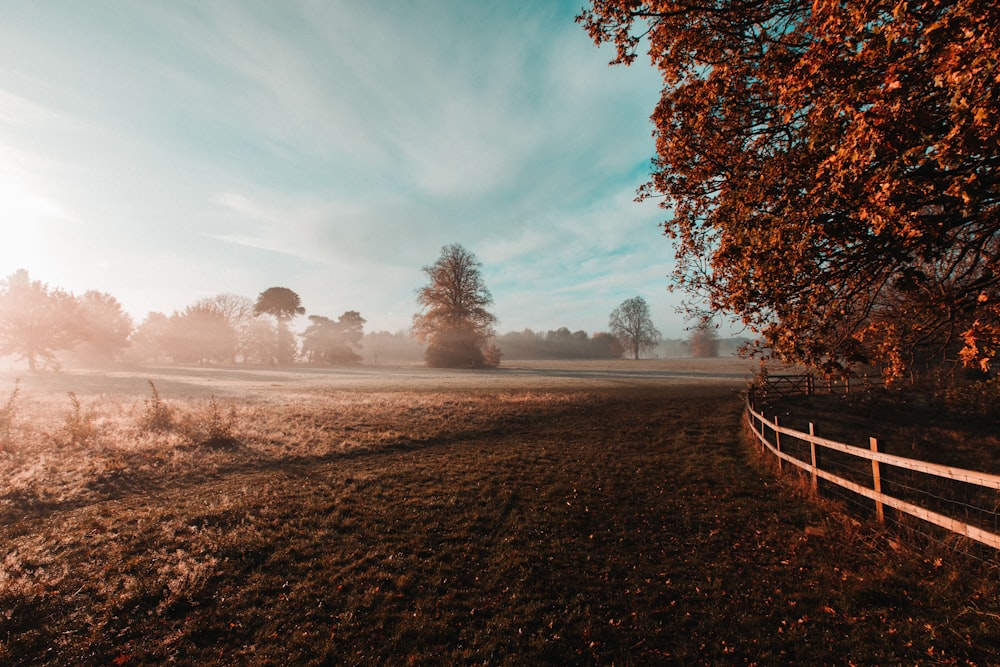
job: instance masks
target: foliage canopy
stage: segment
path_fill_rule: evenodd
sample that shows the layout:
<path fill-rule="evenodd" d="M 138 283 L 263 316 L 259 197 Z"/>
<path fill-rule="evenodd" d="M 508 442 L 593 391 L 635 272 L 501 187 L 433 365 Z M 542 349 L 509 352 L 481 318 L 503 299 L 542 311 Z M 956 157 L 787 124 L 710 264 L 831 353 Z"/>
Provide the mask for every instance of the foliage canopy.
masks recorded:
<path fill-rule="evenodd" d="M 179 313 L 175 312 L 168 320 L 169 324 L 163 343 L 170 354 L 174 362 L 200 364 L 229 361 L 233 357 L 237 342 L 237 333 L 224 313 L 209 304 L 197 303 Z"/>
<path fill-rule="evenodd" d="M 656 146 L 651 182 L 640 188 L 640 197 L 663 196 L 662 206 L 673 211 L 664 231 L 676 240 L 676 285 L 706 299 L 710 309 L 736 313 L 778 357 L 844 373 L 854 362 L 881 363 L 890 379 L 927 363 L 958 358 L 985 370 L 1000 348 L 1000 216 L 997 169 L 1000 158 L 1000 5 L 992 0 L 705 0 L 596 0 L 578 18 L 596 43 L 614 43 L 617 63 L 632 64 L 643 42 L 664 80 L 663 94 L 652 116 Z"/>
<path fill-rule="evenodd" d="M 304 314 L 306 310 L 302 307 L 299 295 L 292 290 L 284 287 L 272 287 L 260 293 L 254 307 L 254 312 L 258 315 L 265 314 L 273 316 L 280 321 L 292 320 L 296 315 Z"/>
<path fill-rule="evenodd" d="M 315 363 L 338 364 L 356 363 L 361 361 L 361 357 L 356 351 L 360 346 L 364 333 L 363 328 L 366 321 L 358 311 L 346 311 L 335 321 L 325 316 L 313 315 L 309 316 L 310 324 L 301 335 L 303 339 L 302 351 L 308 361 Z"/>
<path fill-rule="evenodd" d="M 59 289 L 52 289 L 45 283 L 31 279 L 27 270 L 20 269 L 0 281 L 0 355 L 12 354 L 27 361 L 31 372 L 47 367 L 57 368 L 56 351 L 69 349 L 85 338 L 77 322 L 78 303 L 72 294 Z"/>

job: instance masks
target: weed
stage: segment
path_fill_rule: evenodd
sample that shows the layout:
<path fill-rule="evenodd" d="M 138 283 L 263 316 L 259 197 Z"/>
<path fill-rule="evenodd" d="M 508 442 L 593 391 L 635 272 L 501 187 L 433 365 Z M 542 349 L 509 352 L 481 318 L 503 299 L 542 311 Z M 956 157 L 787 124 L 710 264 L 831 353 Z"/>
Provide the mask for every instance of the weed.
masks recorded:
<path fill-rule="evenodd" d="M 152 396 L 144 402 L 145 409 L 139 420 L 139 425 L 143 430 L 155 432 L 160 431 L 169 431 L 173 426 L 173 409 L 162 400 L 155 385 L 151 379 L 148 383 L 151 389 Z"/>
<path fill-rule="evenodd" d="M 73 446 L 84 446 L 93 435 L 95 431 L 93 423 L 93 414 L 84 412 L 80 401 L 74 392 L 68 392 L 72 407 L 65 417 L 64 430 L 69 439 L 69 444 Z"/>
<path fill-rule="evenodd" d="M 227 417 L 223 417 L 220 411 L 214 395 L 210 402 L 210 411 L 208 421 L 208 437 L 210 441 L 234 440 L 234 436 L 236 415 L 234 407 L 230 407 L 229 413 Z"/>
<path fill-rule="evenodd" d="M 239 443 L 236 434 L 236 415 L 235 406 L 229 409 L 228 414 L 224 415 L 214 395 L 200 414 L 185 415 L 182 421 L 181 427 L 186 436 L 194 443 L 217 449 L 230 449 L 236 447 Z"/>

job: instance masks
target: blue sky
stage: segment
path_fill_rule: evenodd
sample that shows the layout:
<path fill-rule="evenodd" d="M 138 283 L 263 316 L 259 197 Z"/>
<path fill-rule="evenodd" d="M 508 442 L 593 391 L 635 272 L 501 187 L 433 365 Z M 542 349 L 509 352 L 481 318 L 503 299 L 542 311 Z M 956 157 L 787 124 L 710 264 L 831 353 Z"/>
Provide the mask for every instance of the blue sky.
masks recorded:
<path fill-rule="evenodd" d="M 646 179 L 654 149 L 649 118 L 659 94 L 660 79 L 645 62 L 629 68 L 607 66 L 612 52 L 596 48 L 573 19 L 582 2 L 233 1 L 101 1 L 73 2 L 0 0 L 0 275 L 25 267 L 34 278 L 77 293 L 93 288 L 114 294 L 138 322 L 150 311 L 171 312 L 204 297 L 226 292 L 254 297 L 269 286 L 285 286 L 298 292 L 308 313 L 336 317 L 346 310 L 360 310 L 369 330 L 407 328 L 416 309 L 415 292 L 444 244 L 460 243 L 480 258 L 502 332 L 527 328 L 606 331 L 609 311 L 629 297 L 644 296 L 663 335 L 683 337 L 684 321 L 673 311 L 680 298 L 667 292 L 673 250 L 657 225 L 667 215 L 652 202 L 634 203 L 635 190 Z"/>

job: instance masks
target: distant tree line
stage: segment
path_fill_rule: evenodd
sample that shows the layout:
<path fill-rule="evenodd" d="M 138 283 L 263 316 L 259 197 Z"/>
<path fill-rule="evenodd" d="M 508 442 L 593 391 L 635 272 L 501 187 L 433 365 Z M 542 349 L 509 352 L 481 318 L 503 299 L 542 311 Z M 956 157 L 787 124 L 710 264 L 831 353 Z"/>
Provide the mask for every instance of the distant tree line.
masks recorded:
<path fill-rule="evenodd" d="M 543 333 L 526 329 L 522 331 L 505 333 L 496 337 L 496 344 L 503 350 L 505 358 L 525 360 L 548 359 L 616 359 L 621 357 L 624 349 L 619 341 L 608 333 L 599 332 L 591 335 L 581 330 L 571 332 L 566 326 Z"/>
<path fill-rule="evenodd" d="M 751 340 L 745 337 L 718 337 L 710 345 L 700 345 L 697 341 L 693 331 L 687 338 L 662 339 L 654 351 L 655 356 L 659 358 L 702 358 L 729 357 L 738 355 L 742 348 L 750 344 Z"/>
<path fill-rule="evenodd" d="M 78 296 L 30 278 L 24 268 L 0 280 L 0 355 L 26 362 L 30 371 L 58 369 L 62 362 L 97 365 L 115 362 L 195 364 L 289 364 L 300 360 L 317 364 L 359 363 L 364 320 L 357 311 L 347 311 L 336 320 L 312 314 L 309 325 L 300 335 L 292 332 L 290 322 L 297 316 L 306 314 L 298 295 L 288 288 L 272 287 L 261 293 L 257 299 L 227 293 L 204 299 L 170 315 L 152 311 L 137 326 L 113 295 L 92 290 Z"/>
<path fill-rule="evenodd" d="M 696 329 L 689 340 L 661 341 L 641 296 L 626 301 L 609 317 L 610 332 L 589 333 L 564 327 L 542 333 L 529 329 L 497 335 L 494 330 L 495 318 L 484 309 L 492 301 L 478 274 L 478 259 L 460 246 L 446 246 L 438 263 L 424 269 L 432 280 L 422 293 L 424 310 L 414 318 L 413 330 L 364 332 L 365 318 L 356 310 L 347 310 L 336 319 L 309 313 L 307 326 L 299 333 L 292 332 L 292 320 L 307 313 L 295 291 L 282 287 L 267 288 L 256 300 L 231 293 L 201 299 L 172 315 L 152 311 L 137 325 L 113 295 L 92 290 L 78 296 L 33 279 L 22 269 L 0 280 L 0 356 L 26 362 L 30 371 L 57 369 L 63 363 L 94 366 L 112 363 L 208 365 L 222 364 L 275 365 L 302 363 L 317 365 L 369 364 L 410 364 L 424 361 L 433 366 L 496 366 L 502 355 L 509 360 L 572 359 L 619 359 L 627 353 L 636 358 L 640 351 L 652 356 L 718 356 L 721 344 L 713 330 Z M 723 354 L 728 346 L 721 340 Z"/>

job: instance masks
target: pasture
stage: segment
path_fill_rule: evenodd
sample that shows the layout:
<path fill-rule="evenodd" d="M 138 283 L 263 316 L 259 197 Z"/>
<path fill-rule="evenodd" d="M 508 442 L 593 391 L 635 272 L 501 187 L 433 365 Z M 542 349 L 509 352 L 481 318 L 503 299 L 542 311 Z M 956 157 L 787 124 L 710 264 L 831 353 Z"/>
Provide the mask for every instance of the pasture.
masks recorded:
<path fill-rule="evenodd" d="M 0 375 L 0 658 L 3 664 L 651 664 L 997 664 L 1000 621 L 996 574 L 975 563 L 952 563 L 949 554 L 909 550 L 875 530 L 831 514 L 758 463 L 741 426 L 741 397 L 751 369 L 745 361 L 511 362 L 494 371 L 439 371 L 421 367 L 332 369 L 143 369 L 30 376 Z"/>

